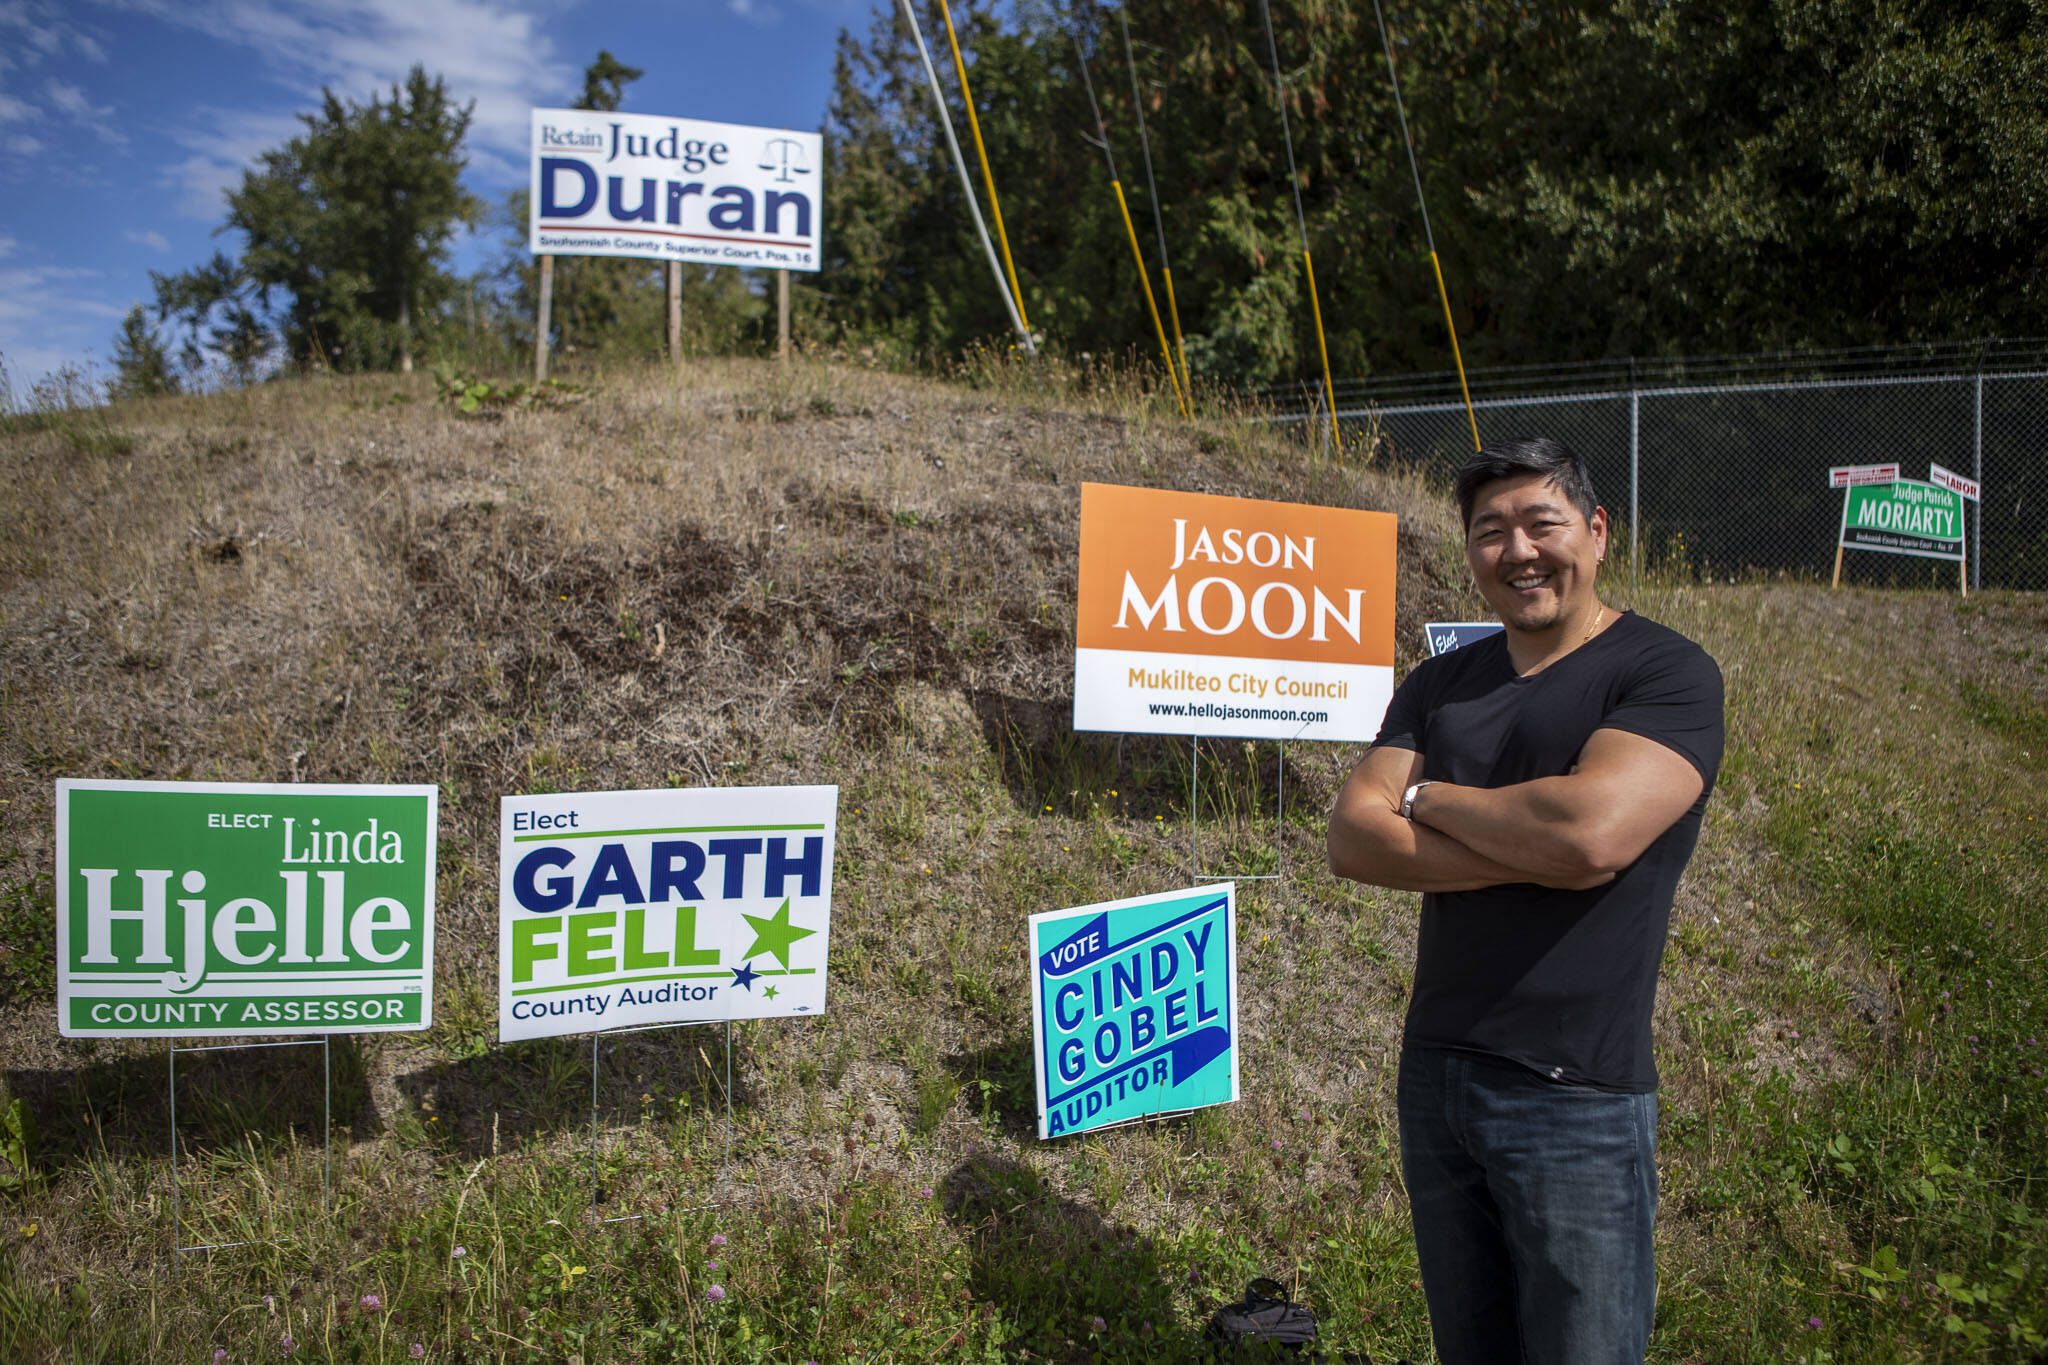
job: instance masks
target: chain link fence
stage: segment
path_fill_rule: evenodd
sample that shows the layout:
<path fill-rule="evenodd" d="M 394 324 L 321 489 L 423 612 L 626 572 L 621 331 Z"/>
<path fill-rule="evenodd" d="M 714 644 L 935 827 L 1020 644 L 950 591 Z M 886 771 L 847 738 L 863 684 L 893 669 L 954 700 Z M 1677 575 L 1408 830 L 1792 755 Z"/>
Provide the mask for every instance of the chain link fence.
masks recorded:
<path fill-rule="evenodd" d="M 1973 587 L 2048 590 L 2048 342 L 2001 343 L 1474 371 L 1468 375 L 1480 437 L 1543 435 L 1563 440 L 1583 457 L 1635 570 L 1726 577 L 1761 574 L 1827 579 L 1833 571 L 1844 493 L 1827 485 L 1830 466 L 1896 462 L 1904 479 L 1925 479 L 1931 462 L 1978 481 L 1984 501 L 1966 505 L 1967 570 Z M 1337 418 L 1346 441 L 1376 440 L 1376 458 L 1447 484 L 1473 442 L 1455 374 L 1347 382 L 1337 386 Z M 1955 563 L 1851 550 L 1844 558 L 1844 582 L 1870 585 L 1956 587 Z M 1266 393 L 1276 423 L 1302 424 L 1312 440 L 1328 439 L 1321 388 L 1305 386 Z"/>

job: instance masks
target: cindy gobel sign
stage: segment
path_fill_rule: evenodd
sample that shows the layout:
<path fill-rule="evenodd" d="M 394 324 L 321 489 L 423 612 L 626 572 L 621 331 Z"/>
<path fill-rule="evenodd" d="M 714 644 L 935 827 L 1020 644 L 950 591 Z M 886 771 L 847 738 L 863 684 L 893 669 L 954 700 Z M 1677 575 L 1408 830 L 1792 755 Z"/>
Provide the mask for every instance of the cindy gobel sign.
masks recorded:
<path fill-rule="evenodd" d="M 434 786 L 341 786 L 64 780 L 57 784 L 58 1023 L 64 1036 L 156 1037 L 342 1033 L 424 1029 L 430 1025 L 437 795 Z"/>
<path fill-rule="evenodd" d="M 1035 915 L 1029 919 L 1033 970 L 1033 1023 L 1040 1138 L 1048 1138 L 1142 1117 L 1235 1101 L 1238 1096 L 1234 883 L 1221 884 Z"/>
<path fill-rule="evenodd" d="M 1077 730 L 1339 741 L 1374 738 L 1393 689 L 1396 518 L 1389 514 L 1090 483 L 1082 485 L 1074 725 Z"/>
<path fill-rule="evenodd" d="M 822 144 L 820 134 L 654 116 L 539 108 L 532 111 L 529 244 L 535 255 L 602 255 L 815 272 L 821 268 L 822 205 Z"/>
<path fill-rule="evenodd" d="M 649 1024 L 817 1014 L 824 1012 L 837 792 L 836 786 L 635 791 L 503 797 L 501 804 L 501 1038 L 513 1040 Z"/>

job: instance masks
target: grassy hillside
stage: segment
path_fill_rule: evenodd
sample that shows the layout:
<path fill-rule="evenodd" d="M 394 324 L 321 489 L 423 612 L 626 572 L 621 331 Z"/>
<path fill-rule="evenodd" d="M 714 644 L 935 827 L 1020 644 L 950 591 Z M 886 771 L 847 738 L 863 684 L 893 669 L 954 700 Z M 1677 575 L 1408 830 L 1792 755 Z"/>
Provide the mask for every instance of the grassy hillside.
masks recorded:
<path fill-rule="evenodd" d="M 992 369 L 948 385 L 806 363 L 619 372 L 555 403 L 462 413 L 423 379 L 311 382 L 13 422 L 0 432 L 0 1108 L 0 1182 L 0 1358 L 315 1358 L 821 1360 L 1186 1358 L 1207 1312 L 1260 1272 L 1290 1280 L 1318 1308 L 1332 1344 L 1385 1358 L 1429 1356 L 1391 1124 L 1393 1065 L 1412 949 L 1414 897 L 1340 884 L 1323 869 L 1321 816 L 1354 754 L 1336 746 L 1289 746 L 1285 816 L 1271 816 L 1277 746 L 1204 745 L 1198 855 L 1203 870 L 1285 874 L 1242 892 L 1244 1102 L 1185 1119 L 1041 1145 L 1033 1133 L 1023 918 L 1034 911 L 1183 885 L 1192 833 L 1186 743 L 1073 735 L 1068 727 L 1078 484 L 1089 479 L 1388 509 L 1402 516 L 1399 636 L 1407 665 L 1424 619 L 1473 611 L 1446 498 L 1358 463 L 1322 464 L 1227 417 L 1189 427 L 1113 383 Z M 2048 1344 L 2047 886 L 2048 600 L 1667 582 L 1612 595 L 1703 640 L 1729 678 L 1730 753 L 1676 916 L 1657 1023 L 1665 1081 L 1658 1360 L 2029 1360 Z M 322 1213 L 318 1060 L 295 1049 L 180 1060 L 184 1237 L 267 1242 L 172 1261 L 163 1048 L 54 1037 L 52 785 L 60 776 L 438 783 L 442 796 L 435 1028 L 336 1047 L 336 1208 Z M 588 1041 L 495 1043 L 495 801 L 503 792 L 826 781 L 843 788 L 828 1016 L 686 1031 L 606 1042 L 594 1159 Z"/>

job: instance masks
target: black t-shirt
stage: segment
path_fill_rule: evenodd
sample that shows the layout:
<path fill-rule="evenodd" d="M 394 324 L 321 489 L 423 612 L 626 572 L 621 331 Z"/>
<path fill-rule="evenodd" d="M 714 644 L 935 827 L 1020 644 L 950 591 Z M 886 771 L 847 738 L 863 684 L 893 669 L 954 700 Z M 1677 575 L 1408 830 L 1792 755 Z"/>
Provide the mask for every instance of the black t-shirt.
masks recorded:
<path fill-rule="evenodd" d="M 1482 1053 L 1513 1061 L 1557 1080 L 1626 1093 L 1656 1089 L 1650 1022 L 1657 977 L 1677 881 L 1693 850 L 1723 749 L 1723 685 L 1718 667 L 1703 649 L 1678 633 L 1634 614 L 1625 614 L 1600 635 L 1533 676 L 1516 676 L 1502 634 L 1425 661 L 1405 678 L 1392 699 L 1376 743 L 1422 753 L 1424 778 L 1489 789 L 1567 773 L 1596 729 L 1619 729 L 1661 743 L 1689 761 L 1704 779 L 1700 798 L 1613 881 L 1595 890 L 1569 891 L 1522 883 L 1424 896 L 1414 988 L 1405 1030 L 1410 1043 Z"/>

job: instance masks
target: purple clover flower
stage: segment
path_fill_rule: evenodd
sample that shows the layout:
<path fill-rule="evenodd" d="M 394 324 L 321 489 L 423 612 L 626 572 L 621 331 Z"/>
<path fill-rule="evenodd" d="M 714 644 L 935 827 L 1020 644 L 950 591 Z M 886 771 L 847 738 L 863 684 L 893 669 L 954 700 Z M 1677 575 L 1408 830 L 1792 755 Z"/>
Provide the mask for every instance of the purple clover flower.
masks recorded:
<path fill-rule="evenodd" d="M 705 1290 L 708 1301 L 715 1303 L 723 1301 L 727 1296 L 727 1291 L 722 1285 L 714 1283 Z"/>
<path fill-rule="evenodd" d="M 366 1312 L 375 1312 L 382 1309 L 382 1299 L 377 1293 L 367 1293 L 362 1296 L 358 1302 L 359 1310 Z"/>

